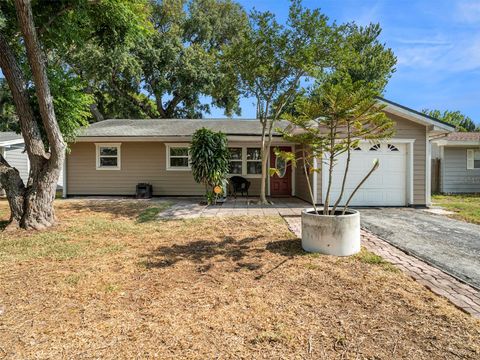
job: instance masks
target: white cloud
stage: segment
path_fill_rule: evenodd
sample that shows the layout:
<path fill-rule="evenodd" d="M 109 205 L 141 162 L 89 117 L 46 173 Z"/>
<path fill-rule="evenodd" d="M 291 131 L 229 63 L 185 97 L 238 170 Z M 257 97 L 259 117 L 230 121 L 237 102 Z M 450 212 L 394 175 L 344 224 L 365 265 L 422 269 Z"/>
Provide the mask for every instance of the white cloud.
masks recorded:
<path fill-rule="evenodd" d="M 471 23 L 476 23 L 480 22 L 480 1 L 461 1 L 457 3 L 456 10 L 456 18 L 460 21 Z"/>
<path fill-rule="evenodd" d="M 394 49 L 398 59 L 398 67 L 402 66 L 424 70 L 444 72 L 454 72 L 471 71 L 480 69 L 480 36 L 468 37 L 457 39 L 443 40 L 419 39 L 408 41 L 398 42 Z"/>

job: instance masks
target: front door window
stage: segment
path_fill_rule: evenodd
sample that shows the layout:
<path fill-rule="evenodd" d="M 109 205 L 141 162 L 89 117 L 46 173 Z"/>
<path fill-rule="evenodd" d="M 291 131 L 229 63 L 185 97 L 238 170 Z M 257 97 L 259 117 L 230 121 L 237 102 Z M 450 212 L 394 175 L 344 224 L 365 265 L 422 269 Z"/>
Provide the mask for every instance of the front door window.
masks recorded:
<path fill-rule="evenodd" d="M 275 167 L 278 171 L 277 175 L 278 175 L 279 178 L 283 178 L 285 176 L 287 168 L 287 165 L 285 160 L 277 156 L 275 163 L 276 161 Z"/>

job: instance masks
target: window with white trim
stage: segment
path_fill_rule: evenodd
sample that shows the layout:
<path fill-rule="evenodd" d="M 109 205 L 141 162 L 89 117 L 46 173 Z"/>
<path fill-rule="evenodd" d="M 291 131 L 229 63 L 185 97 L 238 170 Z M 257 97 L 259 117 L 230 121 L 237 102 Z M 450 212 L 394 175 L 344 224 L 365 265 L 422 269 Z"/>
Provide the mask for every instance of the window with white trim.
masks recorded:
<path fill-rule="evenodd" d="M 230 156 L 230 168 L 229 173 L 232 174 L 241 175 L 243 172 L 243 150 L 240 146 L 235 148 L 229 148 Z"/>
<path fill-rule="evenodd" d="M 467 169 L 480 169 L 480 149 L 467 149 Z"/>
<path fill-rule="evenodd" d="M 167 150 L 166 148 L 167 157 L 166 162 L 167 160 L 167 170 L 190 170 L 190 166 L 189 149 L 188 144 L 166 144 Z"/>
<path fill-rule="evenodd" d="M 250 174 L 257 175 L 262 173 L 261 152 L 261 149 L 259 148 L 247 148 L 247 158 L 246 156 L 247 164 L 247 174 Z"/>
<path fill-rule="evenodd" d="M 108 143 L 100 144 L 96 144 L 96 170 L 121 170 L 121 149 L 120 151 L 121 143 Z"/>
<path fill-rule="evenodd" d="M 229 175 L 240 175 L 248 177 L 261 177 L 261 148 L 251 147 L 229 147 L 230 155 L 230 168 Z"/>

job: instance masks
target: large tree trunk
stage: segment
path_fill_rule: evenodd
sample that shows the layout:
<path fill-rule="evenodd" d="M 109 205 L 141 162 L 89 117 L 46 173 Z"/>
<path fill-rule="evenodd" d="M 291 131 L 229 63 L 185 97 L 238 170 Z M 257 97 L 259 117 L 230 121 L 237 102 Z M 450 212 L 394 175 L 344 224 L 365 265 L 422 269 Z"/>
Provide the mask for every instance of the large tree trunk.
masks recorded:
<path fill-rule="evenodd" d="M 21 129 L 30 163 L 30 176 L 26 187 L 21 179 L 17 170 L 13 168 L 2 158 L 0 162 L 0 180 L 5 191 L 10 205 L 12 225 L 17 224 L 24 229 L 41 229 L 53 225 L 55 221 L 53 203 L 55 196 L 56 186 L 63 163 L 65 154 L 65 144 L 56 119 L 45 66 L 45 61 L 37 37 L 29 0 L 15 0 L 15 6 L 20 27 L 23 37 L 37 97 L 43 126 L 48 139 L 49 147 L 48 153 L 40 135 L 40 131 L 28 98 L 26 82 L 22 71 L 6 39 L 0 33 L 0 66 L 12 93 Z"/>

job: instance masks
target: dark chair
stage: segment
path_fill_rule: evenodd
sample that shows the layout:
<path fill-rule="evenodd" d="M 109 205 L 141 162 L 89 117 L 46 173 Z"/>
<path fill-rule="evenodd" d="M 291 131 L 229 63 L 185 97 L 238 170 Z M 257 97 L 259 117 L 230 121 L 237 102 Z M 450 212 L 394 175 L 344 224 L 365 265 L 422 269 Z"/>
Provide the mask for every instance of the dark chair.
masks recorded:
<path fill-rule="evenodd" d="M 237 197 L 237 193 L 241 193 L 242 196 L 246 193 L 248 199 L 248 190 L 251 184 L 248 180 L 242 177 L 238 176 L 234 176 L 230 178 L 230 182 L 233 189 L 233 193 L 235 200 Z"/>

